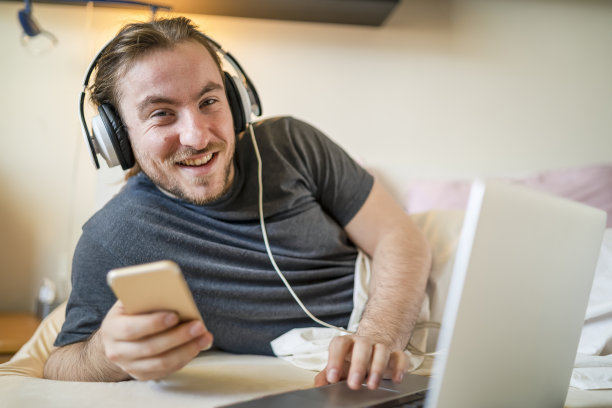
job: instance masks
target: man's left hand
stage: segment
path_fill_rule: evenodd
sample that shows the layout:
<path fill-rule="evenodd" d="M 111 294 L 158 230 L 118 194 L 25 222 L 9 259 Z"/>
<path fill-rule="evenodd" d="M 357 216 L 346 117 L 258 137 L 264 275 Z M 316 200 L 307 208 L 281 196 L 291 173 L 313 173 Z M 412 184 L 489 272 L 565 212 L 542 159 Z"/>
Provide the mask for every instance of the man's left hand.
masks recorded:
<path fill-rule="evenodd" d="M 382 378 L 390 378 L 396 383 L 401 383 L 408 364 L 407 356 L 402 350 L 369 337 L 354 334 L 352 335 L 338 336 L 332 339 L 329 348 L 329 354 L 327 366 L 315 378 L 315 386 L 320 386 L 337 382 L 346 378 L 348 385 L 351 389 L 359 389 L 364 382 L 369 389 L 377 389 Z"/>

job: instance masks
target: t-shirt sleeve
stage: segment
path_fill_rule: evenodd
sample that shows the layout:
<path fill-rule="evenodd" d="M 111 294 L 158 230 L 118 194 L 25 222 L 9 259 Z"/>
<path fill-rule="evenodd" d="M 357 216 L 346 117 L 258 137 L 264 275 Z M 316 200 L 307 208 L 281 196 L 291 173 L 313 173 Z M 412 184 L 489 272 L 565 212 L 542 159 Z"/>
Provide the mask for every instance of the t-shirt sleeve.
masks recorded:
<path fill-rule="evenodd" d="M 99 328 L 108 310 L 116 300 L 114 295 L 106 283 L 106 272 L 119 266 L 114 257 L 110 254 L 84 231 L 76 248 L 72 266 L 72 289 L 66 309 L 66 318 L 61 330 L 56 339 L 54 345 L 59 347 L 86 340 Z"/>
<path fill-rule="evenodd" d="M 374 181 L 374 177 L 346 153 L 341 147 L 320 131 L 312 126 L 296 119 L 291 119 L 290 125 L 291 131 L 291 139 L 300 163 L 306 167 L 305 171 L 312 184 L 312 190 L 317 200 L 325 211 L 335 219 L 342 227 L 346 226 L 361 208 L 369 195 Z"/>

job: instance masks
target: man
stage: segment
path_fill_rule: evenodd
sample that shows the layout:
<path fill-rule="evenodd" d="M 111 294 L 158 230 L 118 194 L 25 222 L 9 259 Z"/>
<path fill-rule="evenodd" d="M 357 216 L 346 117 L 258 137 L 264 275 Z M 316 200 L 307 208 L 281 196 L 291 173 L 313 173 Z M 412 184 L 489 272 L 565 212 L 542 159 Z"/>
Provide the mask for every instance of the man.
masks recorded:
<path fill-rule="evenodd" d="M 48 359 L 44 372 L 46 378 L 83 381 L 118 381 L 133 378 L 142 380 L 157 379 L 176 371 L 212 344 L 229 352 L 271 354 L 269 342 L 290 329 L 314 325 L 296 305 L 270 266 L 261 237 L 257 200 L 257 164 L 251 141 L 244 133 L 236 134 L 219 64 L 205 39 L 185 17 L 126 26 L 106 48 L 100 59 L 91 97 L 97 105 L 107 103 L 115 107 L 127 131 L 137 165 L 123 190 L 85 224 L 73 261 L 73 288 L 67 308 L 66 321 L 55 343 L 59 347 Z M 277 263 L 304 303 L 318 317 L 337 326 L 346 325 L 352 308 L 353 271 L 358 247 L 372 258 L 373 275 L 369 287 L 369 299 L 356 333 L 332 339 L 327 367 L 314 378 L 317 386 L 346 378 L 351 388 L 359 388 L 365 379 L 370 388 L 377 388 L 384 375 L 399 383 L 408 364 L 404 352 L 421 306 L 430 264 L 428 245 L 410 219 L 375 180 L 326 137 L 307 124 L 291 118 L 275 118 L 253 124 L 264 165 L 264 212 L 269 238 Z M 179 323 L 175 312 L 161 312 L 127 316 L 104 282 L 109 269 L 170 258 L 181 266 L 206 324 L 196 321 Z"/>

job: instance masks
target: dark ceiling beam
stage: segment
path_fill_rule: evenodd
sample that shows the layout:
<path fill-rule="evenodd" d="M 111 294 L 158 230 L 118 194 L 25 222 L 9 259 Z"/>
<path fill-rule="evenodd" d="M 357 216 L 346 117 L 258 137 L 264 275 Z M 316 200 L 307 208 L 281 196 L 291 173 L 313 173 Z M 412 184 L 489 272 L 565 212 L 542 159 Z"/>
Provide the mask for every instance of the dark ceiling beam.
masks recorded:
<path fill-rule="evenodd" d="M 182 13 L 216 15 L 251 18 L 312 22 L 376 26 L 382 26 L 400 0 L 160 0 L 158 4 L 171 7 L 173 12 Z M 46 3 L 80 5 L 84 5 L 87 1 L 71 0 L 34 0 L 33 7 L 37 3 Z M 110 2 L 93 2 L 97 6 L 131 7 L 114 3 Z M 155 5 L 158 1 L 150 1 Z"/>

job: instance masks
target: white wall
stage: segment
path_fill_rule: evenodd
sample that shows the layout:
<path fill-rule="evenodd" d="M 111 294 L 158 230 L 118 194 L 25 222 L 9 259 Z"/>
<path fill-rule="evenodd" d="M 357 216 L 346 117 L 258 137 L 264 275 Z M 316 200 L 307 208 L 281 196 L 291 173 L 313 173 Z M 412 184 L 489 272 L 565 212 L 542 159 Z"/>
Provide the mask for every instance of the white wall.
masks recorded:
<path fill-rule="evenodd" d="M 384 26 L 379 28 L 256 20 L 209 16 L 189 16 L 238 58 L 258 87 L 266 115 L 290 114 L 312 122 L 372 167 L 406 178 L 522 173 L 544 169 L 612 161 L 612 1 L 574 0 L 490 0 L 474 1 L 404 0 Z M 67 291 L 68 264 L 82 224 L 118 187 L 119 170 L 94 172 L 82 142 L 77 117 L 77 100 L 84 72 L 92 56 L 125 21 L 148 18 L 148 12 L 94 7 L 34 4 L 34 15 L 42 27 L 54 33 L 59 40 L 58 46 L 43 55 L 33 55 L 19 44 L 20 30 L 16 16 L 23 3 L 0 2 L 0 99 L 2 148 L 0 152 L 0 261 L 0 311 L 32 309 L 35 291 L 43 277 L 51 277 Z"/>

